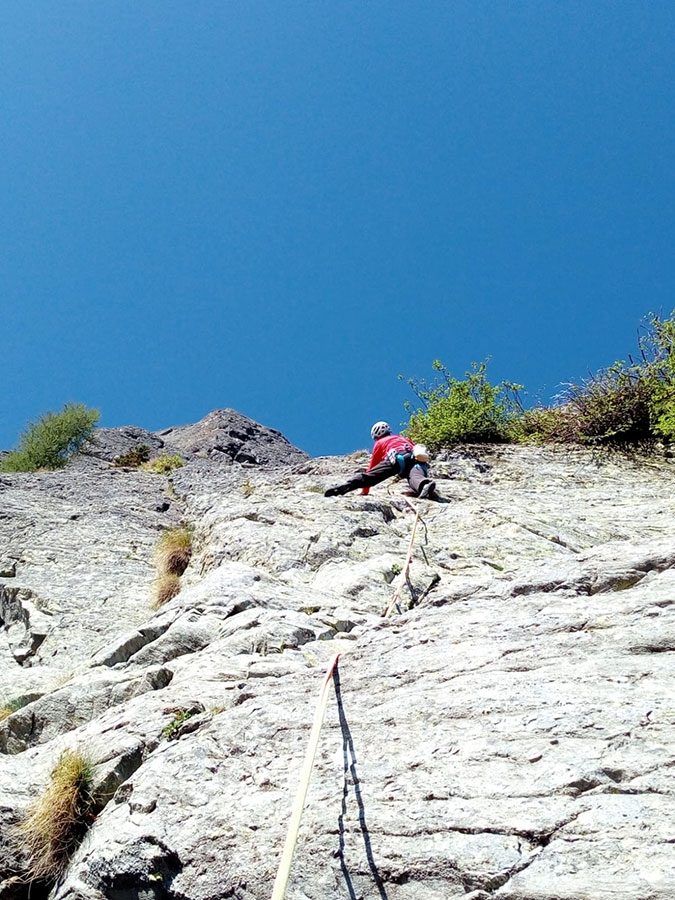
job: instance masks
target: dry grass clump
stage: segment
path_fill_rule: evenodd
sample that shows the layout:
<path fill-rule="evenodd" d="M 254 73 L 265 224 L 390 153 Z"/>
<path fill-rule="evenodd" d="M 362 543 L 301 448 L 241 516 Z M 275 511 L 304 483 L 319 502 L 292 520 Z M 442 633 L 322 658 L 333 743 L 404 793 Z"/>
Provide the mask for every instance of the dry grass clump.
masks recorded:
<path fill-rule="evenodd" d="M 81 842 L 93 817 L 92 812 L 94 801 L 92 793 L 93 763 L 80 752 L 67 750 L 61 756 L 51 774 L 51 780 L 45 791 L 29 811 L 27 817 L 17 828 L 19 848 L 29 859 L 28 877 L 31 881 L 40 880 L 52 881 L 63 874 L 73 853 Z"/>
<path fill-rule="evenodd" d="M 162 606 L 178 594 L 181 588 L 180 577 L 185 571 L 190 561 L 193 547 L 193 529 L 186 526 L 165 530 L 159 538 L 156 555 L 158 575 L 156 583 L 155 608 Z"/>
<path fill-rule="evenodd" d="M 149 461 L 151 450 L 150 446 L 146 444 L 139 444 L 126 452 L 116 457 L 113 461 L 113 465 L 116 467 L 138 468 L 144 463 Z"/>
<path fill-rule="evenodd" d="M 191 528 L 183 526 L 178 528 L 168 529 L 163 532 L 159 540 L 157 548 L 157 563 L 160 574 L 174 574 L 180 577 L 187 568 L 192 554 L 193 532 Z"/>
<path fill-rule="evenodd" d="M 141 464 L 141 468 L 147 471 L 159 474 L 168 474 L 175 469 L 185 465 L 183 459 L 177 455 L 169 455 L 165 454 Z"/>
<path fill-rule="evenodd" d="M 168 602 L 179 593 L 181 589 L 180 578 L 177 574 L 167 573 L 160 574 L 156 582 L 156 593 L 154 606 L 157 608 Z"/>

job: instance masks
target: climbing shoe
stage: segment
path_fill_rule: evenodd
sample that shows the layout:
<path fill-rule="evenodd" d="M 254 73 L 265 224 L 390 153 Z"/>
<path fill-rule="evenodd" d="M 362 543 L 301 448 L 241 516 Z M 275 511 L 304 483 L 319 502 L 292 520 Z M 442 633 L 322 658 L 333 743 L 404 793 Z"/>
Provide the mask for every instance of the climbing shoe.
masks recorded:
<path fill-rule="evenodd" d="M 346 492 L 343 485 L 327 489 L 324 493 L 324 496 L 327 497 L 338 496 L 343 494 Z"/>
<path fill-rule="evenodd" d="M 423 483 L 418 495 L 419 499 L 435 499 L 436 496 L 435 491 L 436 486 L 434 481 L 430 480 Z"/>

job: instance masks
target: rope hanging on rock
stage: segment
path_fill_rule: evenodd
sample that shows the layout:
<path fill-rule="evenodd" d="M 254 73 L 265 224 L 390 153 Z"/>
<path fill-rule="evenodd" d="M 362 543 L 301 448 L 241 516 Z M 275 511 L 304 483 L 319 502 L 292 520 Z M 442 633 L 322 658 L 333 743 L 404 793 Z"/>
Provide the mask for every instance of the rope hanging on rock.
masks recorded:
<path fill-rule="evenodd" d="M 334 671 L 337 667 L 340 654 L 334 656 L 327 669 L 315 713 L 300 780 L 284 846 L 273 888 L 271 900 L 284 900 L 303 811 L 320 734 L 328 702 L 329 686 Z M 412 560 L 414 543 L 421 510 L 404 498 L 415 514 L 413 526 L 407 552 L 405 565 L 401 573 L 398 585 L 393 598 L 383 615 L 388 617 L 396 604 L 408 574 Z"/>
<path fill-rule="evenodd" d="M 410 506 L 416 513 L 411 536 L 404 567 L 400 574 L 397 587 L 393 597 L 390 603 L 383 614 L 386 619 L 389 616 L 397 603 L 403 586 L 406 582 L 412 560 L 413 550 L 417 527 L 420 517 L 420 506 L 415 507 L 408 501 Z"/>
<path fill-rule="evenodd" d="M 285 843 L 274 884 L 271 900 L 283 900 L 286 890 L 306 796 L 310 780 L 312 767 L 318 745 L 320 733 L 327 706 L 329 691 L 329 686 L 334 671 L 337 666 L 340 654 L 338 653 L 333 658 L 327 669 L 315 713 L 302 771 Z"/>

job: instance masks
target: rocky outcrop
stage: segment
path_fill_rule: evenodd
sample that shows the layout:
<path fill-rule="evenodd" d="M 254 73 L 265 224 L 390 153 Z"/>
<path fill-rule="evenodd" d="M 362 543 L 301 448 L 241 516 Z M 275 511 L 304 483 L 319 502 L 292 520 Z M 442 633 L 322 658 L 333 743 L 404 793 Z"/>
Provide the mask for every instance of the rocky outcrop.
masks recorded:
<path fill-rule="evenodd" d="M 148 458 L 153 458 L 163 454 L 173 455 L 178 451 L 157 435 L 144 429 L 132 426 L 116 428 L 99 428 L 95 430 L 93 437 L 85 446 L 83 452 L 84 456 L 112 463 L 115 459 L 143 446 L 148 449 Z"/>
<path fill-rule="evenodd" d="M 185 453 L 223 463 L 234 462 L 259 466 L 279 467 L 300 463 L 308 459 L 308 455 L 292 445 L 279 431 L 263 426 L 231 409 L 214 410 L 196 424 L 169 428 L 156 433 L 157 438 Z"/>
<path fill-rule="evenodd" d="M 280 432 L 262 425 L 232 409 L 213 410 L 205 418 L 194 424 L 168 428 L 154 433 L 134 426 L 95 429 L 93 439 L 85 446 L 83 457 L 103 460 L 108 463 L 141 446 L 148 447 L 150 459 L 162 455 L 177 455 L 186 460 L 195 457 L 225 464 L 236 463 L 277 468 L 301 463 L 309 458 L 305 452 L 292 445 Z"/>
<path fill-rule="evenodd" d="M 666 458 L 639 459 L 527 447 L 464 448 L 445 455 L 433 468 L 446 503 L 423 503 L 410 573 L 391 618 L 382 617 L 399 583 L 415 516 L 403 485 L 381 485 L 369 495 L 326 499 L 322 491 L 368 457 L 306 459 L 276 469 L 193 455 L 186 442 L 180 448 L 188 463 L 169 477 L 112 468 L 100 457 L 57 473 L 1 477 L 0 558 L 14 562 L 14 573 L 0 577 L 1 683 L 7 699 L 23 703 L 0 724 L 0 895 L 27 898 L 21 858 L 7 835 L 48 781 L 49 771 L 65 747 L 86 749 L 96 766 L 98 814 L 52 898 L 269 898 L 325 667 L 337 651 L 341 655 L 315 764 L 287 896 L 293 900 L 369 897 L 390 900 L 589 900 L 671 898 L 675 866 L 673 675 L 675 671 L 675 464 Z M 159 530 L 180 521 L 194 527 L 194 551 L 179 594 L 162 608 L 152 610 L 153 552 Z"/>

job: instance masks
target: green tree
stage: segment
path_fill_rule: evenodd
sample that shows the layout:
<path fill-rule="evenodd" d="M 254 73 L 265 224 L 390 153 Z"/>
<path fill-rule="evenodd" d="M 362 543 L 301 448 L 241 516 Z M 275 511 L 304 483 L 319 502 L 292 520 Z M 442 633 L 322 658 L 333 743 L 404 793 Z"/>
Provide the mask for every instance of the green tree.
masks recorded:
<path fill-rule="evenodd" d="M 100 414 L 97 410 L 87 408 L 82 404 L 66 404 L 60 413 L 48 412 L 30 425 L 21 436 L 17 448 L 6 456 L 0 464 L 0 470 L 7 472 L 32 472 L 41 469 L 56 469 L 64 467 L 69 459 L 81 449 L 85 442 L 90 439 Z"/>

